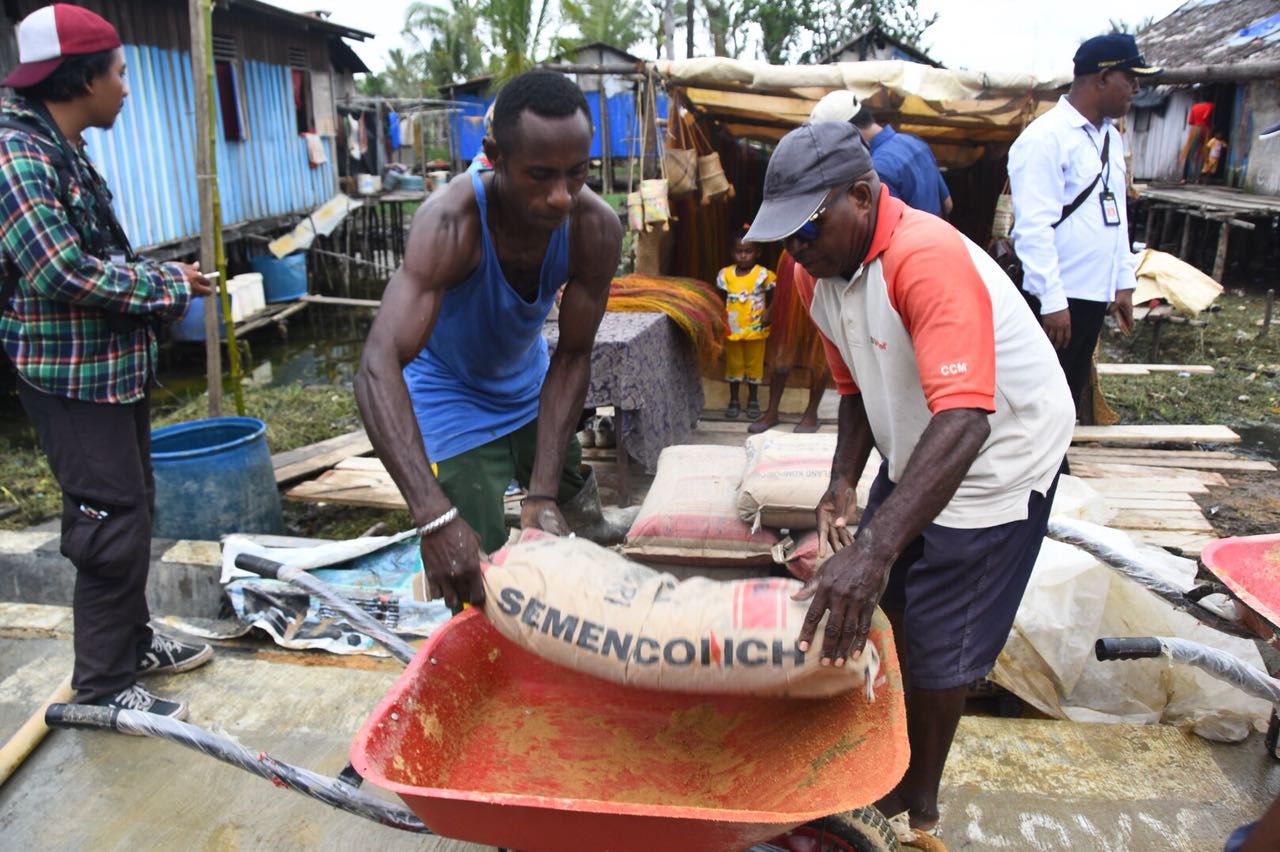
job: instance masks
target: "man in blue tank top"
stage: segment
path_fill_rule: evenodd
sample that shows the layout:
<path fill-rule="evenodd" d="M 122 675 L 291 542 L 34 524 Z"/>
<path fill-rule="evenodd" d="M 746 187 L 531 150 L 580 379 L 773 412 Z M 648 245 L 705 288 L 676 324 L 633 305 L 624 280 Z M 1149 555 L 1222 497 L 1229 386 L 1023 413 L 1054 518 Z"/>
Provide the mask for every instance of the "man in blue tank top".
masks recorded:
<path fill-rule="evenodd" d="M 592 348 L 620 256 L 622 231 L 618 215 L 584 184 L 588 173 L 593 128 L 585 96 L 567 77 L 547 69 L 517 76 L 502 89 L 494 107 L 492 130 L 483 143 L 494 170 L 460 176 L 433 194 L 414 216 L 403 266 L 391 277 L 367 340 L 354 390 L 370 438 L 420 526 L 422 556 L 432 597 L 441 596 L 450 607 L 484 603 L 479 557 L 506 542 L 502 495 L 513 477 L 527 487 L 520 525 L 562 534 L 602 525 L 594 474 L 583 466 L 575 431 L 587 392 Z M 560 340 L 551 358 L 541 330 L 560 285 L 565 285 L 559 316 Z"/>

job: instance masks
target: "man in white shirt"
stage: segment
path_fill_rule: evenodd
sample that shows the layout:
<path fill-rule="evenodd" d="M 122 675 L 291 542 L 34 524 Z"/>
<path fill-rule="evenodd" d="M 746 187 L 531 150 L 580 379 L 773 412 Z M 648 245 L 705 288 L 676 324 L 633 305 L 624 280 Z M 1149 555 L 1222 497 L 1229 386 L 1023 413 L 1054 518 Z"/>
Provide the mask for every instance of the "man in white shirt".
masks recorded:
<path fill-rule="evenodd" d="M 1022 288 L 1056 350 L 1077 406 L 1090 372 L 1091 359 L 1106 313 L 1110 310 L 1126 333 L 1132 329 L 1132 291 L 1136 284 L 1127 223 L 1125 166 L 1122 136 L 1113 121 L 1127 114 L 1140 77 L 1160 73 L 1158 68 L 1147 67 L 1131 34 L 1109 34 L 1085 40 L 1075 55 L 1074 81 L 1057 105 L 1029 125 L 1009 150 L 1008 169 L 1014 208 L 1013 242 L 1024 273 Z"/>

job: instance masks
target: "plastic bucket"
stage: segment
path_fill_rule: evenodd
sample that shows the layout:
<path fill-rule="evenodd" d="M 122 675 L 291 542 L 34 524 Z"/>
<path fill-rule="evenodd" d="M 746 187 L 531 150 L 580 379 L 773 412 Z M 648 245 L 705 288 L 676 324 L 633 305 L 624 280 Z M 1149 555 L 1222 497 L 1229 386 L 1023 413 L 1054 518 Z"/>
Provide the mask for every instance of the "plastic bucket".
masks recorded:
<path fill-rule="evenodd" d="M 153 429 L 151 454 L 156 488 L 156 506 L 152 534 L 161 538 L 213 540 L 232 532 L 283 533 L 282 511 L 270 455 L 265 438 L 265 423 L 253 417 L 221 417 L 186 422 Z"/>
<path fill-rule="evenodd" d="M 265 300 L 268 303 L 296 300 L 307 293 L 306 251 L 300 251 L 288 255 L 283 258 L 277 258 L 273 255 L 261 255 L 250 258 L 250 264 L 254 271 L 262 275 Z"/>

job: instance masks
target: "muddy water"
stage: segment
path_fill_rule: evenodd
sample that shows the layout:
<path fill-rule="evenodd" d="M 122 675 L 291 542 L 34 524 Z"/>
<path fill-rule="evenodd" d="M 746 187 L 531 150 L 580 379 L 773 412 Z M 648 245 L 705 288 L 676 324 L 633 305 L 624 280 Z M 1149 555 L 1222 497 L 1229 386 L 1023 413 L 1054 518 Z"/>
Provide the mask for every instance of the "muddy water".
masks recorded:
<path fill-rule="evenodd" d="M 1274 462 L 1280 462 L 1280 424 L 1268 423 L 1232 427 L 1241 437 L 1240 449 L 1250 454 L 1262 457 Z"/>

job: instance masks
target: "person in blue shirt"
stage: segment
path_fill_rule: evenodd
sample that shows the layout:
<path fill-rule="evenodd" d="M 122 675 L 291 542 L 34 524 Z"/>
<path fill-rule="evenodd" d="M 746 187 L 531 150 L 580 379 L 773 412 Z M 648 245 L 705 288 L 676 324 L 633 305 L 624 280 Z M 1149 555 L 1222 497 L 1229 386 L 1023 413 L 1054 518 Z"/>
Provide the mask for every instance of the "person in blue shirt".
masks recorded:
<path fill-rule="evenodd" d="M 912 207 L 948 219 L 953 206 L 949 190 L 927 143 L 915 136 L 878 123 L 871 112 L 859 103 L 853 92 L 842 90 L 829 93 L 816 104 L 811 113 L 810 122 L 833 121 L 850 121 L 870 147 L 874 169 L 890 193 Z"/>
<path fill-rule="evenodd" d="M 574 435 L 590 379 L 592 348 L 621 252 L 622 227 L 615 210 L 584 185 L 589 171 L 592 121 L 584 95 L 566 76 L 550 70 L 534 70 L 508 81 L 496 100 L 491 133 L 483 142 L 493 170 L 459 176 L 431 195 L 414 216 L 404 262 L 388 283 L 364 349 L 354 392 L 371 441 L 397 485 L 417 523 L 429 592 L 456 610 L 464 603 L 484 604 L 480 557 L 506 543 L 503 494 L 513 477 L 528 489 L 521 511 L 521 527 L 599 539 L 591 532 L 613 532 L 603 518 L 594 473 L 581 463 L 581 446 Z M 562 285 L 558 346 L 551 356 L 541 330 Z"/>

